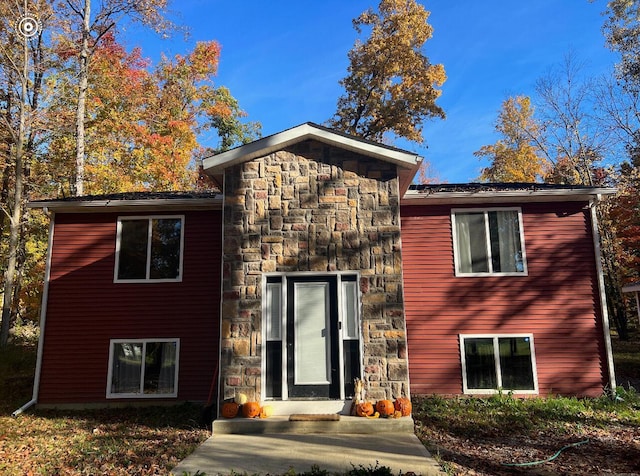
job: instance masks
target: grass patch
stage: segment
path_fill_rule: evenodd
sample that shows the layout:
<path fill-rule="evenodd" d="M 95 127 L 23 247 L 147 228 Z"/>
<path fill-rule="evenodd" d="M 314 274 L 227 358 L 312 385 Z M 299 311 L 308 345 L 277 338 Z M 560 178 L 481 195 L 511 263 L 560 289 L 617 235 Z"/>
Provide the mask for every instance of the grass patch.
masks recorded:
<path fill-rule="evenodd" d="M 618 401 L 607 397 L 578 399 L 573 397 L 526 398 L 522 399 L 499 395 L 486 398 L 444 398 L 436 396 L 416 399 L 414 403 L 414 417 L 424 425 L 440 429 L 459 436 L 474 437 L 506 436 L 535 431 L 551 430 L 556 431 L 579 425 L 597 428 L 605 428 L 614 422 L 621 425 L 640 426 L 640 396 L 633 390 L 627 391 L 621 388 Z"/>

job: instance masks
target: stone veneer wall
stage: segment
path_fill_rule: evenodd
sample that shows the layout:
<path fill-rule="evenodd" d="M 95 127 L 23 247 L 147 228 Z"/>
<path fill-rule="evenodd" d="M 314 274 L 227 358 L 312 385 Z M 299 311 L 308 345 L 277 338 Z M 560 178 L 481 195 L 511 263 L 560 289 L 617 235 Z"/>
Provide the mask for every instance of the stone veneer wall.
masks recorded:
<path fill-rule="evenodd" d="M 363 372 L 369 399 L 380 399 L 408 395 L 408 376 L 403 302 L 398 179 L 395 165 L 308 140 L 283 150 L 227 169 L 225 175 L 222 326 L 221 343 L 221 399 L 232 398 L 236 392 L 245 393 L 251 399 L 260 400 L 262 302 L 262 273 L 303 271 L 316 272 L 359 271 L 362 308 Z"/>

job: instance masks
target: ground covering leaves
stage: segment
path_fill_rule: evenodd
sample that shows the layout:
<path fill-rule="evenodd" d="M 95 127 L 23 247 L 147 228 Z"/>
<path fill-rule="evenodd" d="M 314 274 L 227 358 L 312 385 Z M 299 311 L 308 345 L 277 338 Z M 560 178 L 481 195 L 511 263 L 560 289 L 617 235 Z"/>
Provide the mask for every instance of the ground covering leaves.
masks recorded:
<path fill-rule="evenodd" d="M 15 475 L 80 475 L 99 474 L 122 475 L 147 475 L 166 474 L 211 434 L 200 423 L 200 408 L 192 405 L 182 405 L 178 407 L 158 407 L 142 409 L 129 408 L 75 412 L 46 411 L 24 414 L 16 418 L 5 415 L 0 416 L 0 474 Z"/>
<path fill-rule="evenodd" d="M 506 475 L 515 474 L 548 475 L 640 475 L 640 396 L 637 392 L 640 374 L 640 340 L 636 337 L 632 342 L 620 342 L 614 338 L 614 356 L 618 380 L 623 386 L 618 389 L 616 399 L 606 396 L 596 399 L 554 398 L 517 399 L 505 394 L 489 398 L 461 398 L 445 399 L 437 396 L 414 399 L 414 418 L 416 422 L 416 433 L 449 475 Z M 546 460 L 565 448 L 553 461 L 538 464 L 513 465 Z"/>
<path fill-rule="evenodd" d="M 618 380 L 628 388 L 619 390 L 617 399 L 606 397 L 596 399 L 550 398 L 516 399 L 507 394 L 486 398 L 444 398 L 436 396 L 414 398 L 414 417 L 417 434 L 449 475 L 502 475 L 517 474 L 540 475 L 640 475 L 640 395 L 629 387 L 640 381 L 640 338 L 633 342 L 614 343 Z M 29 411 L 14 419 L 10 414 L 31 398 L 35 350 L 28 347 L 10 347 L 0 350 L 0 475 L 152 475 L 167 474 L 182 459 L 192 452 L 210 433 L 201 422 L 202 409 L 195 405 L 74 411 Z M 543 460 L 552 456 L 561 448 L 576 443 L 563 451 L 552 461 L 538 465 L 510 466 L 505 465 Z"/>
<path fill-rule="evenodd" d="M 168 407 L 131 408 L 72 411 L 48 410 L 28 411 L 15 418 L 10 413 L 31 399 L 35 352 L 33 347 L 10 347 L 0 350 L 0 475 L 163 475 L 189 454 L 211 434 L 202 423 L 202 410 L 200 406 L 188 404 Z"/>

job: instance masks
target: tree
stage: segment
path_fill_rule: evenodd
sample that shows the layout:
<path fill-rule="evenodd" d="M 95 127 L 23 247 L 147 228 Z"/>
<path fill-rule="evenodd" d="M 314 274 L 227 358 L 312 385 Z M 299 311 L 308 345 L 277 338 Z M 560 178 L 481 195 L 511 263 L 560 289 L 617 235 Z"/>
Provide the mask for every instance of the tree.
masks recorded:
<path fill-rule="evenodd" d="M 338 100 L 336 114 L 327 122 L 330 127 L 366 139 L 382 142 L 388 133 L 420 143 L 424 141 L 422 133 L 424 121 L 431 118 L 445 118 L 445 113 L 435 102 L 442 92 L 438 89 L 446 79 L 443 65 L 432 65 L 423 52 L 424 44 L 432 35 L 433 29 L 427 22 L 430 13 L 414 0 L 381 0 L 377 13 L 369 9 L 353 21 L 355 30 L 361 35 L 363 27 L 371 27 L 370 37 L 363 43 L 358 40 L 348 55 L 350 63 L 347 76 L 339 82 L 346 91 Z"/>
<path fill-rule="evenodd" d="M 597 106 L 594 94 L 596 88 L 593 79 L 583 76 L 584 64 L 578 60 L 573 52 L 568 52 L 560 64 L 553 68 L 536 82 L 537 101 L 539 114 L 538 119 L 541 125 L 540 134 L 532 137 L 536 144 L 548 160 L 554 165 L 556 180 L 562 183 L 592 185 L 596 183 L 594 175 L 596 165 L 609 150 L 610 136 L 607 130 L 601 127 L 598 118 Z M 564 169 L 568 172 L 564 176 L 560 175 L 558 169 Z"/>
<path fill-rule="evenodd" d="M 483 146 L 473 154 L 480 158 L 489 158 L 491 164 L 482 170 L 480 180 L 492 182 L 535 182 L 541 179 L 549 165 L 547 160 L 539 155 L 539 151 L 532 138 L 539 134 L 539 126 L 533 116 L 534 111 L 529 96 L 518 96 L 506 99 L 503 103 L 496 122 L 495 129 L 502 137 L 495 144 Z"/>
<path fill-rule="evenodd" d="M 6 249 L 7 262 L 4 275 L 2 309 L 0 329 L 0 346 L 6 346 L 13 316 L 12 312 L 19 287 L 19 276 L 24 260 L 24 245 L 23 236 L 25 200 L 27 187 L 26 181 L 29 173 L 29 157 L 35 153 L 36 117 L 42 85 L 43 59 L 42 31 L 35 16 L 28 10 L 27 0 L 21 7 L 18 3 L 0 2 L 2 41 L 2 74 L 4 98 L 2 121 L 3 125 L 3 185 L 1 195 L 2 214 L 8 216 L 9 226 L 8 245 Z M 47 16 L 49 5 L 45 2 L 38 6 L 43 12 L 42 18 Z M 0 230 L 4 234 L 4 215 Z M 8 23 L 14 20 L 14 26 Z"/>
<path fill-rule="evenodd" d="M 62 4 L 63 11 L 60 13 L 68 18 L 67 30 L 69 47 L 77 49 L 77 79 L 78 83 L 76 109 L 76 160 L 74 190 L 76 195 L 84 195 L 85 136 L 86 95 L 89 84 L 89 67 L 93 54 L 106 34 L 114 30 L 117 24 L 122 18 L 127 17 L 129 21 L 138 23 L 150 27 L 157 32 L 166 34 L 173 26 L 165 17 L 168 0 L 104 0 L 100 2 L 100 8 L 93 14 L 91 0 L 65 0 Z"/>
<path fill-rule="evenodd" d="M 92 194 L 139 190 L 182 190 L 194 188 L 195 180 L 194 153 L 200 149 L 199 136 L 212 132 L 217 133 L 221 149 L 252 140 L 259 132 L 259 124 L 241 122 L 246 115 L 240 108 L 238 102 L 224 86 L 216 86 L 214 80 L 218 67 L 220 47 L 216 42 L 201 42 L 189 53 L 171 58 L 163 57 L 159 64 L 152 68 L 139 49 L 128 52 L 117 41 L 114 32 L 105 35 L 93 54 L 86 105 L 86 125 L 85 192 Z M 72 192 L 72 186 L 63 182 L 65 176 L 73 173 L 73 158 L 69 156 L 69 143 L 73 141 L 68 132 L 73 128 L 74 88 L 75 78 L 72 70 L 58 76 L 54 84 L 56 92 L 55 101 L 51 106 L 51 123 L 65 120 L 67 125 L 50 142 L 51 151 L 46 160 L 54 162 L 52 181 L 58 181 L 63 189 Z"/>
<path fill-rule="evenodd" d="M 636 0 L 610 0 L 607 4 L 607 9 L 606 13 L 608 16 L 603 29 L 606 41 L 610 49 L 620 54 L 620 61 L 617 66 L 616 75 L 627 91 L 632 92 L 636 94 L 640 92 L 640 3 Z"/>
<path fill-rule="evenodd" d="M 42 28 L 25 42 L 15 34 L 15 22 L 24 12 L 14 0 L 0 0 L 0 174 L 0 237 L 1 268 L 4 274 L 0 344 L 5 343 L 14 317 L 37 320 L 47 234 L 45 218 L 25 209 L 26 199 L 70 194 L 74 190 L 77 105 L 77 77 L 78 37 L 73 37 L 66 15 L 69 4 L 45 0 L 31 1 L 31 12 L 39 17 Z M 92 178 L 85 190 L 94 193 L 140 190 L 194 189 L 197 185 L 195 161 L 202 148 L 199 143 L 205 135 L 218 135 L 220 149 L 247 141 L 259 133 L 259 124 L 244 122 L 245 114 L 227 88 L 214 84 L 221 48 L 214 42 L 203 42 L 187 55 L 164 59 L 153 68 L 139 50 L 127 51 L 117 42 L 117 29 L 112 27 L 102 35 L 92 52 L 85 100 L 85 171 Z"/>
<path fill-rule="evenodd" d="M 558 67 L 553 68 L 536 82 L 535 110 L 529 98 L 521 96 L 504 102 L 495 129 L 502 134 L 503 139 L 494 145 L 483 147 L 475 154 L 480 157 L 491 157 L 492 165 L 483 171 L 482 179 L 494 181 L 529 181 L 542 180 L 546 182 L 588 185 L 594 185 L 596 165 L 609 149 L 610 134 L 599 122 L 594 93 L 595 89 L 593 82 L 581 76 L 582 66 L 570 52 Z"/>
<path fill-rule="evenodd" d="M 435 184 L 444 182 L 440 178 L 438 173 L 430 162 L 424 159 L 420 164 L 418 171 L 414 179 L 414 183 L 419 184 Z"/>

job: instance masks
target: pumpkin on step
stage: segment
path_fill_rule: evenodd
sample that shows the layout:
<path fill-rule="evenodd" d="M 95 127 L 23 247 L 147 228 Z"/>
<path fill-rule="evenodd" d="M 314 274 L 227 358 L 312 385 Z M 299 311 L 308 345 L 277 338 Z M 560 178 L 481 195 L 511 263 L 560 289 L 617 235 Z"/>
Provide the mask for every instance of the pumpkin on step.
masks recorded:
<path fill-rule="evenodd" d="M 364 417 L 373 415 L 374 411 L 373 404 L 370 402 L 361 402 L 356 405 L 356 414 L 361 417 Z"/>
<path fill-rule="evenodd" d="M 273 407 L 270 405 L 263 405 L 260 411 L 259 418 L 263 419 L 266 418 L 271 417 L 273 414 Z"/>
<path fill-rule="evenodd" d="M 401 413 L 401 416 L 407 416 L 411 415 L 412 410 L 412 406 L 411 401 L 407 398 L 403 397 L 399 397 L 394 401 L 394 406 L 395 410 Z"/>
<path fill-rule="evenodd" d="M 242 405 L 246 403 L 248 400 L 247 395 L 243 393 L 239 393 L 235 396 L 234 400 L 238 405 Z"/>
<path fill-rule="evenodd" d="M 242 405 L 242 413 L 244 417 L 249 418 L 254 418 L 260 415 L 261 408 L 259 402 L 247 402 Z"/>
<path fill-rule="evenodd" d="M 387 417 L 394 414 L 394 407 L 393 402 L 390 401 L 392 400 L 379 400 L 376 404 L 376 411 L 380 413 L 380 416 Z"/>
<path fill-rule="evenodd" d="M 221 413 L 222 417 L 227 418 L 235 418 L 237 415 L 240 407 L 237 403 L 233 402 L 225 402 L 227 403 L 223 403 Z"/>

